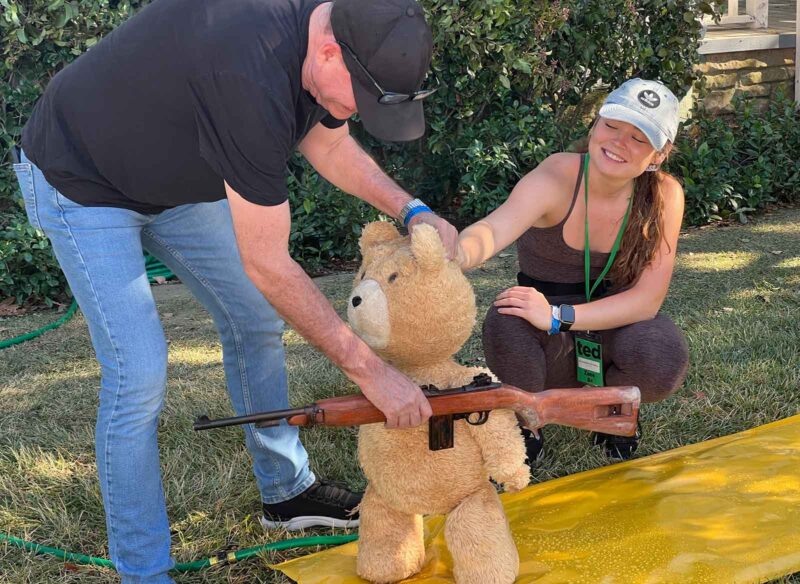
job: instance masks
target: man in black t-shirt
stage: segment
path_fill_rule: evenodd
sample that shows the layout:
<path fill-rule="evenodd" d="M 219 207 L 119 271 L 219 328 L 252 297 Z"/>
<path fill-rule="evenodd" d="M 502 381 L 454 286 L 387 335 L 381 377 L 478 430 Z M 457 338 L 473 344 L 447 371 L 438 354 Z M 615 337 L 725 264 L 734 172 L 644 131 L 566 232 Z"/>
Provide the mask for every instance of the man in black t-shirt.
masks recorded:
<path fill-rule="evenodd" d="M 419 138 L 424 130 L 422 100 L 433 91 L 421 88 L 430 63 L 432 40 L 420 6 L 413 0 L 160 0 L 153 2 L 53 78 L 23 132 L 21 163 L 15 165 L 30 221 L 47 234 L 88 323 L 102 376 L 96 433 L 97 463 L 106 515 L 110 553 L 124 583 L 171 583 L 170 533 L 160 476 L 156 429 L 166 387 L 166 343 L 146 277 L 142 251 L 144 247 L 174 271 L 211 313 L 221 337 L 228 390 L 237 414 L 289 407 L 279 314 L 342 369 L 386 416 L 388 427 L 411 427 L 430 417 L 429 404 L 413 381 L 379 359 L 344 323 L 288 252 L 290 217 L 285 178 L 287 160 L 297 148 L 325 179 L 414 228 L 420 221 L 436 226 L 451 257 L 456 249 L 457 231 L 390 180 L 350 136 L 346 120 L 358 111 L 367 131 L 382 140 L 401 141 Z M 288 427 L 258 429 L 248 425 L 245 434 L 268 526 L 296 529 L 318 525 L 354 526 L 359 517 L 351 512 L 361 496 L 313 477 L 296 429 Z"/>

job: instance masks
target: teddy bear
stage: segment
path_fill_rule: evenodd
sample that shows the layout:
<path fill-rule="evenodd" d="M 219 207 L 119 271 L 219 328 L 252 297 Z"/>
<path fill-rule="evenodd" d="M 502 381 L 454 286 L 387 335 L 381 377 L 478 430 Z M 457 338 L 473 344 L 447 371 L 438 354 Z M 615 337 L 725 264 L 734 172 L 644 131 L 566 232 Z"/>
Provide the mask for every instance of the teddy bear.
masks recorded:
<path fill-rule="evenodd" d="M 364 579 L 378 583 L 397 582 L 421 570 L 425 559 L 422 515 L 445 514 L 445 539 L 452 556 L 454 579 L 459 584 L 512 584 L 520 568 L 518 554 L 497 491 L 490 478 L 510 492 L 526 487 L 530 479 L 522 436 L 514 411 L 494 410 L 483 425 L 469 425 L 466 420 L 455 420 L 453 448 L 430 451 L 428 423 L 409 429 L 386 429 L 382 423 L 360 426 L 358 441 L 358 458 L 368 483 L 360 508 L 359 546 L 356 571 Z M 486 370 L 459 365 L 453 357 L 470 335 L 476 319 L 475 292 L 455 261 L 448 261 L 436 229 L 420 223 L 409 236 L 402 236 L 391 223 L 374 221 L 365 227 L 359 242 L 362 259 L 348 303 L 348 320 L 353 330 L 385 360 L 419 384 L 442 389 L 466 385 Z"/>

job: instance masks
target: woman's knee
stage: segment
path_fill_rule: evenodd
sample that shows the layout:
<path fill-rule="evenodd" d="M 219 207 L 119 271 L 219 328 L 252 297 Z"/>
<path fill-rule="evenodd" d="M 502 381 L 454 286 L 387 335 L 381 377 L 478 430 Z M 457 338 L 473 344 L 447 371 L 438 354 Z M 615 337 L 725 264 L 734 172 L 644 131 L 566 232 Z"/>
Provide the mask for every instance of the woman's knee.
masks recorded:
<path fill-rule="evenodd" d="M 629 378 L 636 378 L 643 394 L 643 399 L 648 402 L 661 401 L 677 391 L 685 379 L 689 362 L 689 350 L 684 335 L 670 319 L 662 315 L 658 315 L 653 319 L 636 323 L 622 328 L 616 333 L 613 350 L 613 363 Z"/>
<path fill-rule="evenodd" d="M 543 388 L 545 369 L 545 362 L 542 335 L 547 335 L 519 317 L 499 314 L 496 307 L 490 307 L 483 324 L 482 339 L 487 366 L 500 380 L 528 390 L 539 390 Z"/>

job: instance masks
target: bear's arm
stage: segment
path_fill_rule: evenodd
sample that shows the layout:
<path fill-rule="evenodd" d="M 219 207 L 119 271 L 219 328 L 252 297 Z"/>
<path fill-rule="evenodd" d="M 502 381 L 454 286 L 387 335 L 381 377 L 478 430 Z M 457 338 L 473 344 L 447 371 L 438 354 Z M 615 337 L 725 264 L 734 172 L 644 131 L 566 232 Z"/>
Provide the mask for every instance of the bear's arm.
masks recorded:
<path fill-rule="evenodd" d="M 485 424 L 476 426 L 468 425 L 469 431 L 479 446 L 482 453 L 485 469 L 494 480 L 500 483 L 518 483 L 515 489 L 526 487 L 529 477 L 529 469 L 525 463 L 526 454 L 523 437 L 514 412 L 510 410 L 495 410 L 490 412 L 488 420 Z"/>

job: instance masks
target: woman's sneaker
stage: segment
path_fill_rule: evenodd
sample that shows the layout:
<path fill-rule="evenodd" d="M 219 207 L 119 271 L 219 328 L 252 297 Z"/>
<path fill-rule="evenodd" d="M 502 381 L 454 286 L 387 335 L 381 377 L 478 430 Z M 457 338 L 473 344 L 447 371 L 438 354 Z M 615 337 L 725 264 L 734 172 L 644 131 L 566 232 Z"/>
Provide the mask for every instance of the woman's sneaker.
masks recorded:
<path fill-rule="evenodd" d="M 262 525 L 269 529 L 281 528 L 292 531 L 315 527 L 356 528 L 359 524 L 359 513 L 357 508 L 364 494 L 351 492 L 341 484 L 323 481 L 317 481 L 304 492 L 289 500 L 273 504 L 263 504 L 264 515 L 261 520 Z"/>
<path fill-rule="evenodd" d="M 631 459 L 638 447 L 639 441 L 642 435 L 641 429 L 641 425 L 637 423 L 637 429 L 634 436 L 620 436 L 596 432 L 591 433 L 591 439 L 594 446 L 602 446 L 606 454 L 610 459 L 622 461 Z"/>

